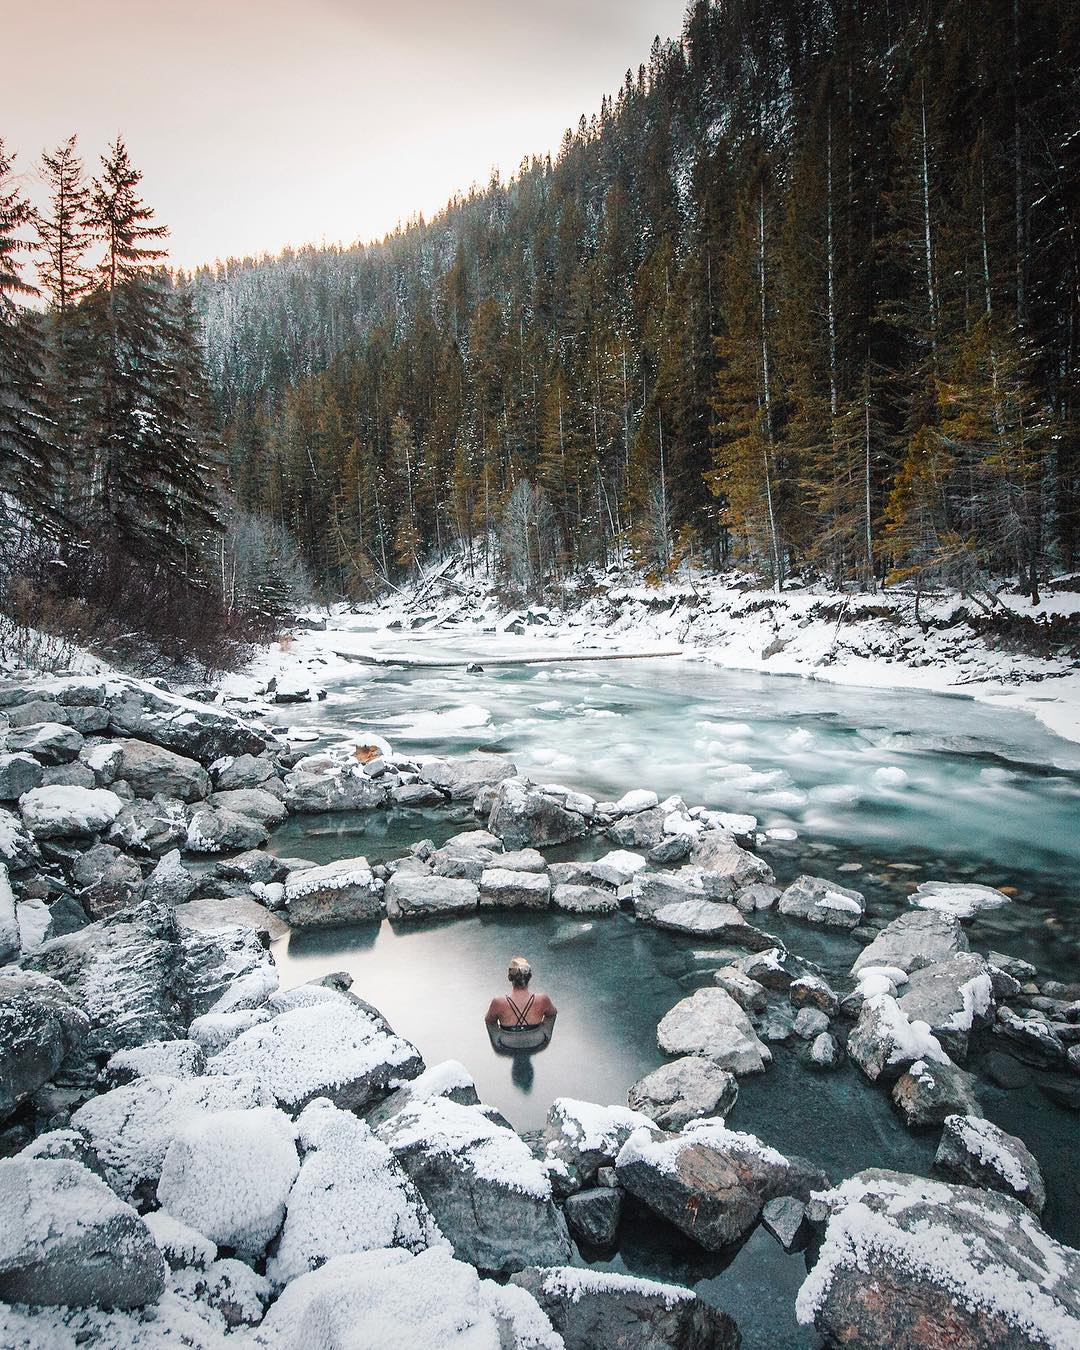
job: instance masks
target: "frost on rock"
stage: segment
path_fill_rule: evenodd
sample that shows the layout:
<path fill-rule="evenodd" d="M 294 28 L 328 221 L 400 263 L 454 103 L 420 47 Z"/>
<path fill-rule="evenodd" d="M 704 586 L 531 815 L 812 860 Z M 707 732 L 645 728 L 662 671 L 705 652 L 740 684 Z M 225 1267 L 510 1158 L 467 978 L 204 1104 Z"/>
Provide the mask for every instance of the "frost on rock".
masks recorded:
<path fill-rule="evenodd" d="M 637 1129 L 655 1129 L 654 1123 L 649 1117 L 627 1107 L 598 1105 L 569 1098 L 557 1098 L 550 1108 L 543 1137 L 544 1164 L 557 1195 L 565 1195 L 593 1184 L 600 1167 L 613 1165 L 624 1143 Z"/>
<path fill-rule="evenodd" d="M 270 1013 L 263 1009 L 252 1009 L 229 1013 L 207 1013 L 193 1020 L 189 1028 L 189 1037 L 201 1047 L 207 1056 L 213 1055 L 224 1048 L 250 1027 L 269 1020 Z"/>
<path fill-rule="evenodd" d="M 162 1210 L 157 1210 L 145 1216 L 144 1220 L 169 1267 L 174 1270 L 183 1266 L 205 1267 L 217 1258 L 217 1246 L 201 1233 Z"/>
<path fill-rule="evenodd" d="M 137 1078 L 164 1076 L 180 1079 L 189 1079 L 202 1075 L 205 1062 L 202 1048 L 192 1039 L 149 1042 L 144 1045 L 116 1052 L 109 1060 L 105 1069 L 106 1078 L 114 1084 L 123 1084 Z"/>
<path fill-rule="evenodd" d="M 849 1179 L 823 1197 L 832 1211 L 818 1260 L 799 1291 L 795 1310 L 800 1323 L 813 1326 L 829 1343 L 913 1347 L 924 1344 L 925 1327 L 935 1327 L 942 1345 L 1039 1347 L 1043 1350 L 1072 1350 L 1080 1341 L 1080 1253 L 1051 1240 L 1022 1203 L 993 1191 L 981 1191 L 873 1168 Z"/>
<path fill-rule="evenodd" d="M 298 1007 L 249 1028 L 209 1060 L 206 1071 L 212 1075 L 252 1074 L 284 1107 L 295 1111 L 321 1095 L 344 1109 L 360 1110 L 386 1093 L 392 1080 L 413 1079 L 424 1067 L 416 1048 L 402 1038 L 384 1029 L 386 1025 L 355 1002 L 339 996 L 309 1007 Z"/>
<path fill-rule="evenodd" d="M 174 1135 L 164 1159 L 157 1191 L 159 1201 L 166 1211 L 219 1244 L 236 1250 L 242 1256 L 257 1258 L 281 1227 L 287 1197 L 299 1170 L 293 1124 L 284 1113 L 270 1106 L 250 1109 L 200 1113 L 187 1121 Z"/>
<path fill-rule="evenodd" d="M 261 1328 L 270 1346 L 347 1347 L 351 1350 L 417 1350 L 418 1345 L 440 1350 L 499 1350 L 500 1338 L 495 1319 L 482 1299 L 477 1271 L 454 1258 L 447 1247 L 436 1247 L 414 1256 L 399 1248 L 336 1256 L 318 1269 L 291 1282 L 268 1312 Z"/>
<path fill-rule="evenodd" d="M 848 1053 L 871 1081 L 896 1079 L 918 1060 L 952 1063 L 925 1021 L 910 1020 L 895 998 L 887 994 L 876 994 L 864 1002 L 857 1024 L 848 1040 Z"/>
<path fill-rule="evenodd" d="M 1015 1197 L 1037 1215 L 1041 1214 L 1046 1202 L 1045 1186 L 1038 1163 L 1022 1141 L 980 1116 L 952 1113 L 945 1118 L 943 1132 L 934 1162 L 935 1172 L 949 1180 L 974 1186 L 985 1186 Z"/>
<path fill-rule="evenodd" d="M 214 1261 L 203 1268 L 182 1268 L 173 1277 L 173 1288 L 182 1296 L 220 1312 L 229 1327 L 257 1326 L 262 1320 L 265 1307 L 271 1295 L 271 1283 L 240 1260 L 228 1258 Z"/>
<path fill-rule="evenodd" d="M 206 1015 L 221 1015 L 257 1009 L 279 989 L 279 978 L 276 966 L 265 964 L 247 972 L 231 983 L 213 1003 Z"/>
<path fill-rule="evenodd" d="M 281 1286 L 338 1255 L 380 1248 L 401 1247 L 415 1253 L 442 1239 L 420 1195 L 395 1161 L 387 1145 L 377 1138 L 363 1121 L 319 1099 L 305 1109 L 295 1124 L 304 1157 L 298 1177 L 288 1196 L 286 1218 L 277 1253 L 269 1262 L 268 1275 Z"/>
<path fill-rule="evenodd" d="M 938 882 L 932 881 L 921 884 L 911 898 L 911 903 L 918 908 L 938 912 L 959 919 L 970 918 L 982 911 L 997 909 L 1010 903 L 1009 897 L 995 888 L 975 884 Z"/>
<path fill-rule="evenodd" d="M 73 1161 L 17 1158 L 0 1160 L 0 1300 L 31 1305 L 133 1308 L 156 1300 L 164 1288 L 165 1264 L 147 1228 L 133 1208 L 119 1199 L 100 1178 Z"/>
<path fill-rule="evenodd" d="M 90 836 L 107 829 L 125 806 L 120 797 L 106 789 L 59 786 L 34 788 L 20 797 L 19 806 L 26 829 L 36 839 L 47 839 Z"/>
<path fill-rule="evenodd" d="M 162 1076 L 144 1078 L 91 1099 L 72 1115 L 72 1124 L 87 1137 L 102 1162 L 107 1182 L 122 1196 L 132 1197 L 157 1183 L 167 1150 L 174 1137 L 189 1122 L 207 1112 L 260 1106 L 269 1103 L 265 1088 L 253 1077 L 179 1079 Z"/>
<path fill-rule="evenodd" d="M 0 1344 L 7 1350 L 80 1350 L 91 1345 L 96 1350 L 174 1350 L 181 1345 L 187 1350 L 230 1350 L 239 1344 L 235 1337 L 227 1337 L 228 1328 L 223 1316 L 206 1302 L 191 1298 L 184 1292 L 168 1288 L 158 1301 L 145 1308 L 126 1312 L 81 1308 L 31 1309 L 0 1304 Z"/>

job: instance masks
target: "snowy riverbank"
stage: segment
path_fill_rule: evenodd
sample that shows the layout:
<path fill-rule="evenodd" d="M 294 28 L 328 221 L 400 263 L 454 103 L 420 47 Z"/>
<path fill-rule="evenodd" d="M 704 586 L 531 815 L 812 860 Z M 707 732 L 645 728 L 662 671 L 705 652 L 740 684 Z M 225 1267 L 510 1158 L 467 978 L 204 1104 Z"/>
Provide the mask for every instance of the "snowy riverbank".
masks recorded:
<path fill-rule="evenodd" d="M 843 595 L 810 589 L 775 593 L 744 588 L 725 578 L 703 575 L 653 586 L 623 575 L 596 577 L 561 606 L 508 607 L 482 575 L 471 577 L 454 563 L 381 602 L 356 607 L 336 606 L 306 618 L 326 629 L 298 628 L 291 642 L 262 651 L 245 674 L 225 681 L 228 693 L 249 693 L 272 677 L 287 689 L 328 680 L 361 662 L 404 661 L 417 664 L 454 664 L 444 651 L 434 658 L 424 653 L 423 641 L 441 638 L 443 648 L 456 634 L 485 643 L 489 664 L 576 658 L 605 659 L 678 653 L 731 669 L 790 675 L 852 686 L 913 689 L 960 695 L 1032 715 L 1052 733 L 1080 743 L 1080 659 L 1061 650 L 1039 656 L 986 636 L 970 624 L 960 596 L 923 599 L 916 622 L 914 597 L 905 593 Z M 1080 616 L 1080 592 L 1049 588 L 1038 608 L 1016 594 L 999 597 L 1004 611 L 1037 622 Z"/>

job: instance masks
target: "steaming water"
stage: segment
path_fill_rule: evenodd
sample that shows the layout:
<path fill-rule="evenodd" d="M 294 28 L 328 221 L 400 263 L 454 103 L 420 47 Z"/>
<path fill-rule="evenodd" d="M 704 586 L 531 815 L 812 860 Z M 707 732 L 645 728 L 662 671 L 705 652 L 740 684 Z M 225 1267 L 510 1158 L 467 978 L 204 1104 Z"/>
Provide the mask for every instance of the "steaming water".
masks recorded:
<path fill-rule="evenodd" d="M 342 728 L 374 730 L 417 754 L 501 750 L 538 781 L 562 781 L 608 799 L 639 785 L 718 808 L 753 812 L 764 827 L 798 831 L 798 838 L 762 845 L 782 884 L 807 869 L 863 889 L 873 913 L 889 919 L 906 907 L 909 889 L 923 879 L 971 880 L 1016 888 L 1014 904 L 979 919 L 969 930 L 973 949 L 1003 949 L 1063 978 L 1076 978 L 1080 833 L 1080 749 L 1053 737 L 1029 717 L 953 697 L 832 686 L 799 679 L 727 672 L 683 659 L 490 667 L 481 674 L 411 666 L 363 667 L 332 685 L 325 703 L 288 709 L 290 725 L 308 723 L 337 740 Z M 657 932 L 620 915 L 582 920 L 551 914 L 497 914 L 394 928 L 385 924 L 291 936 L 276 952 L 288 985 L 343 967 L 354 975 L 356 991 L 379 1007 L 431 1062 L 460 1059 L 475 1076 L 482 1099 L 501 1109 L 518 1129 L 538 1128 L 556 1095 L 623 1103 L 628 1085 L 659 1064 L 655 1024 L 678 999 L 709 982 L 718 961 L 703 944 Z M 937 1136 L 910 1134 L 893 1113 L 887 1093 L 868 1085 L 851 1065 L 822 1076 L 802 1068 L 796 1045 L 774 1047 L 774 1063 L 763 1077 L 742 1080 L 731 1122 L 783 1150 L 811 1157 L 838 1179 L 871 1164 L 927 1173 Z M 761 1229 L 737 1254 L 710 1257 L 654 1221 L 635 1223 L 631 1215 L 611 1267 L 692 1284 L 739 1319 L 747 1346 L 813 1344 L 793 1323 L 792 1302 L 804 1269 Z M 1076 1120 L 1044 1094 L 1034 1073 L 1028 1086 L 1006 1092 L 981 1076 L 979 1094 L 986 1116 L 1024 1138 L 1042 1165 L 1048 1184 L 1047 1229 L 1067 1242 L 1080 1242 L 1077 1181 L 1069 1163 Z M 417 811 L 293 819 L 273 837 L 274 850 L 323 861 L 364 852 L 373 861 L 398 856 L 420 837 L 440 840 L 475 823 L 466 807 L 449 813 Z M 493 1056 L 481 1021 L 513 953 L 526 952 L 561 1012 L 551 1047 L 524 1064 Z M 840 982 L 859 949 L 853 940 L 767 915 L 760 924 Z M 480 659 L 507 651 L 504 643 L 397 638 L 394 650 L 407 659 Z M 588 840 L 580 852 L 604 851 L 604 843 Z"/>

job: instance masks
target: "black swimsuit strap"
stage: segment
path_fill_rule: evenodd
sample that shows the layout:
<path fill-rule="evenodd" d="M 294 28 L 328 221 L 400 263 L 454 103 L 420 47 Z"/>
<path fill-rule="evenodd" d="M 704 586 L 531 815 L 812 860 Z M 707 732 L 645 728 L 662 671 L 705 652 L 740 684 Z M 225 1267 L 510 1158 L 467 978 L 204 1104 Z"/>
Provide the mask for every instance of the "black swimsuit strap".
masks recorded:
<path fill-rule="evenodd" d="M 529 999 L 523 1010 L 519 1010 L 512 998 L 506 995 L 506 1000 L 515 1015 L 517 1019 L 516 1028 L 521 1028 L 527 1025 L 525 1018 L 534 1001 L 534 996 L 530 995 Z"/>

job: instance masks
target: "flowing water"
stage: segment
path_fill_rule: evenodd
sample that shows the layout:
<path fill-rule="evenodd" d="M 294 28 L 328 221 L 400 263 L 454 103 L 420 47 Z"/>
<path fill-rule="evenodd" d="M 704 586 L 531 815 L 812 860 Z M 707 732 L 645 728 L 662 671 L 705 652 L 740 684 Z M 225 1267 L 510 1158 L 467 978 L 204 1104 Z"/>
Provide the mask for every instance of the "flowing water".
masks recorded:
<path fill-rule="evenodd" d="M 761 844 L 782 885 L 806 869 L 864 890 L 872 915 L 894 918 L 923 879 L 971 880 L 1015 889 L 1014 904 L 979 918 L 969 931 L 973 949 L 1000 949 L 1033 961 L 1043 973 L 1075 979 L 1080 912 L 1080 749 L 1047 733 L 1030 717 L 954 697 L 842 687 L 798 679 L 729 672 L 684 659 L 494 666 L 480 673 L 403 663 L 506 656 L 510 641 L 436 639 L 386 638 L 402 664 L 353 667 L 332 682 L 326 702 L 289 708 L 289 725 L 316 729 L 329 743 L 345 729 L 378 731 L 400 750 L 420 755 L 486 749 L 505 752 L 538 781 L 562 781 L 608 799 L 640 785 L 711 807 L 750 812 L 779 835 Z M 556 1095 L 623 1103 L 628 1085 L 660 1063 L 655 1024 L 678 999 L 709 982 L 718 961 L 703 944 L 653 930 L 621 914 L 606 918 L 506 913 L 394 927 L 387 923 L 290 936 L 276 950 L 286 985 L 342 968 L 431 1063 L 454 1057 L 469 1067 L 482 1097 L 522 1129 L 538 1128 Z M 743 1079 L 731 1122 L 781 1149 L 811 1157 L 837 1179 L 871 1164 L 927 1173 L 937 1137 L 907 1132 L 886 1095 L 849 1067 L 821 1076 L 804 1070 L 794 1044 L 774 1047 L 774 1064 L 759 1078 Z M 738 1253 L 710 1256 L 655 1222 L 630 1219 L 610 1267 L 689 1283 L 740 1318 L 747 1346 L 813 1344 L 793 1323 L 792 1302 L 805 1267 L 760 1229 Z M 1062 1240 L 1080 1243 L 1074 1117 L 1046 1094 L 1047 1076 L 1031 1072 L 1025 1085 L 1007 1092 L 981 1077 L 979 1093 L 986 1116 L 1025 1139 L 1043 1167 L 1050 1197 L 1044 1222 Z M 399 856 L 418 838 L 441 840 L 476 823 L 467 807 L 445 811 L 400 811 L 291 819 L 273 838 L 274 851 L 323 861 L 364 852 L 372 862 Z M 489 997 L 501 987 L 507 957 L 526 952 L 561 1012 L 552 1045 L 523 1062 L 493 1056 L 481 1018 Z M 758 923 L 840 985 L 858 949 L 852 939 L 766 915 Z M 606 844 L 592 840 L 548 857 L 603 853 Z"/>

